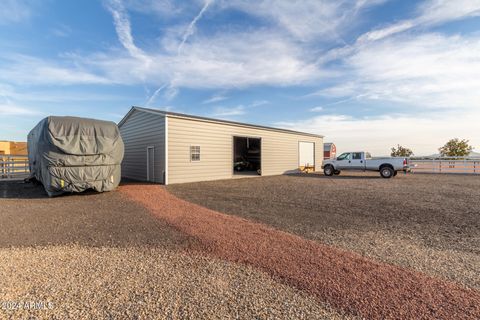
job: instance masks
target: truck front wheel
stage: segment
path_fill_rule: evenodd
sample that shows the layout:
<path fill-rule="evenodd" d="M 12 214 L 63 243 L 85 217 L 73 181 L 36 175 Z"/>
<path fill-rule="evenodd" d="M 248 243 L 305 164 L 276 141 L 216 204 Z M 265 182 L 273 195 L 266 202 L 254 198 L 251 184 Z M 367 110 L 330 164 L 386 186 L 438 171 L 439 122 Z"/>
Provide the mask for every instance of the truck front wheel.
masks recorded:
<path fill-rule="evenodd" d="M 380 174 L 382 177 L 383 178 L 392 178 L 394 176 L 394 172 L 396 172 L 390 167 L 387 166 L 380 168 Z"/>
<path fill-rule="evenodd" d="M 324 167 L 324 175 L 327 176 L 331 176 L 333 175 L 335 170 L 334 170 L 333 166 L 329 165 L 328 165 Z"/>

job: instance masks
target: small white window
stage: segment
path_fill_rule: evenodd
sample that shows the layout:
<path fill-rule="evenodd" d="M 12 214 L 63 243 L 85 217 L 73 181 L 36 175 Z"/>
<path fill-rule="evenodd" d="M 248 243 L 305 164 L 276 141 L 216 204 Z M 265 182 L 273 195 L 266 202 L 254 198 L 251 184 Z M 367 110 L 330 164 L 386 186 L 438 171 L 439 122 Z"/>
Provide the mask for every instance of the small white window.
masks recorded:
<path fill-rule="evenodd" d="M 190 155 L 191 161 L 200 161 L 200 146 L 190 146 Z"/>

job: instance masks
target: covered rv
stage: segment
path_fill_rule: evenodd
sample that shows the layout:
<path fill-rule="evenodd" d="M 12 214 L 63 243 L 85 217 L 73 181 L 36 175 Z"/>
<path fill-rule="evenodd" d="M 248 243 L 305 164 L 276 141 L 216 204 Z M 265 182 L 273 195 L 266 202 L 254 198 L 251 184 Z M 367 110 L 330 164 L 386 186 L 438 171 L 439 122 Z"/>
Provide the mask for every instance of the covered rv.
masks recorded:
<path fill-rule="evenodd" d="M 30 172 L 30 178 L 35 179 L 42 183 L 49 196 L 53 196 L 68 192 L 80 192 L 90 189 L 100 192 L 113 190 L 118 186 L 121 176 L 121 164 L 124 153 L 124 145 L 117 125 L 113 122 L 74 117 L 62 117 L 50 116 L 40 121 L 30 132 L 28 136 L 28 152 Z"/>

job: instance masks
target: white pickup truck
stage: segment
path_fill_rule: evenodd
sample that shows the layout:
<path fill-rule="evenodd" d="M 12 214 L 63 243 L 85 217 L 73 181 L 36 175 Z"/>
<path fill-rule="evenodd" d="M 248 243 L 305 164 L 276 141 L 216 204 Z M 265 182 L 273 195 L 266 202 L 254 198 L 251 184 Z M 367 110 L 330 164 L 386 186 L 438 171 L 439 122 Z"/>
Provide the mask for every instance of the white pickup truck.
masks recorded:
<path fill-rule="evenodd" d="M 397 175 L 398 170 L 406 172 L 410 169 L 408 161 L 408 158 L 372 158 L 369 152 L 346 152 L 332 160 L 327 160 L 323 161 L 322 168 L 326 176 L 339 175 L 341 171 L 346 170 L 371 171 L 379 172 L 383 178 L 390 178 Z"/>

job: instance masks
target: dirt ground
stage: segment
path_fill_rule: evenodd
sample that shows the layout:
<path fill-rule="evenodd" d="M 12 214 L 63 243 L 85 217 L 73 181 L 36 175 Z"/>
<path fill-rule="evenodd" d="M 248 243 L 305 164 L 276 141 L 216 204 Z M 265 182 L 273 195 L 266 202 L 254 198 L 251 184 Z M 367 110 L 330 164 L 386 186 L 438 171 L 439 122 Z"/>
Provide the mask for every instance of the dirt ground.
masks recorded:
<path fill-rule="evenodd" d="M 304 292 L 279 282 L 263 271 L 241 264 L 237 264 L 198 254 L 188 249 L 196 242 L 194 238 L 177 230 L 153 215 L 144 207 L 128 199 L 119 191 L 100 194 L 92 193 L 65 196 L 49 199 L 41 187 L 17 182 L 0 182 L 0 319 L 38 318 L 43 319 L 106 319 L 133 318 L 146 319 L 157 318 L 180 319 L 269 319 L 345 319 L 350 317 L 339 313 Z M 19 308 L 17 303 L 36 302 L 42 307 L 38 310 Z"/>
<path fill-rule="evenodd" d="M 175 185 L 168 186 L 169 191 L 184 199 L 218 211 L 265 223 L 303 237 L 357 252 L 364 256 L 385 262 L 417 270 L 432 275 L 455 281 L 465 286 L 480 290 L 480 277 L 478 271 L 480 267 L 480 177 L 461 175 L 399 175 L 391 180 L 382 179 L 376 174 L 349 174 L 328 178 L 318 174 L 253 178 Z"/>
<path fill-rule="evenodd" d="M 256 178 L 168 186 L 130 183 L 111 193 L 70 195 L 49 199 L 41 187 L 15 182 L 0 182 L 0 318 L 34 317 L 60 319 L 67 318 L 152 318 L 237 319 L 342 319 L 359 317 L 370 319 L 411 318 L 433 319 L 444 318 L 478 319 L 480 315 L 479 267 L 479 177 L 441 176 L 400 176 L 389 181 L 372 176 L 357 175 L 328 178 L 317 175 L 300 175 Z M 51 302 L 51 310 L 4 310 L 5 302 Z M 190 201 L 181 200 L 171 192 Z M 193 201 L 214 210 L 197 205 Z"/>
<path fill-rule="evenodd" d="M 472 289 L 467 289 L 452 282 L 446 281 L 404 268 L 377 262 L 349 251 L 343 250 L 272 228 L 262 223 L 257 223 L 232 215 L 227 215 L 180 199 L 165 190 L 163 186 L 149 185 L 129 185 L 119 190 L 130 198 L 143 205 L 159 218 L 183 233 L 189 235 L 197 240 L 191 250 L 224 260 L 251 266 L 266 272 L 283 283 L 302 290 L 316 297 L 318 301 L 325 302 L 339 310 L 367 319 L 480 319 L 480 292 Z"/>

